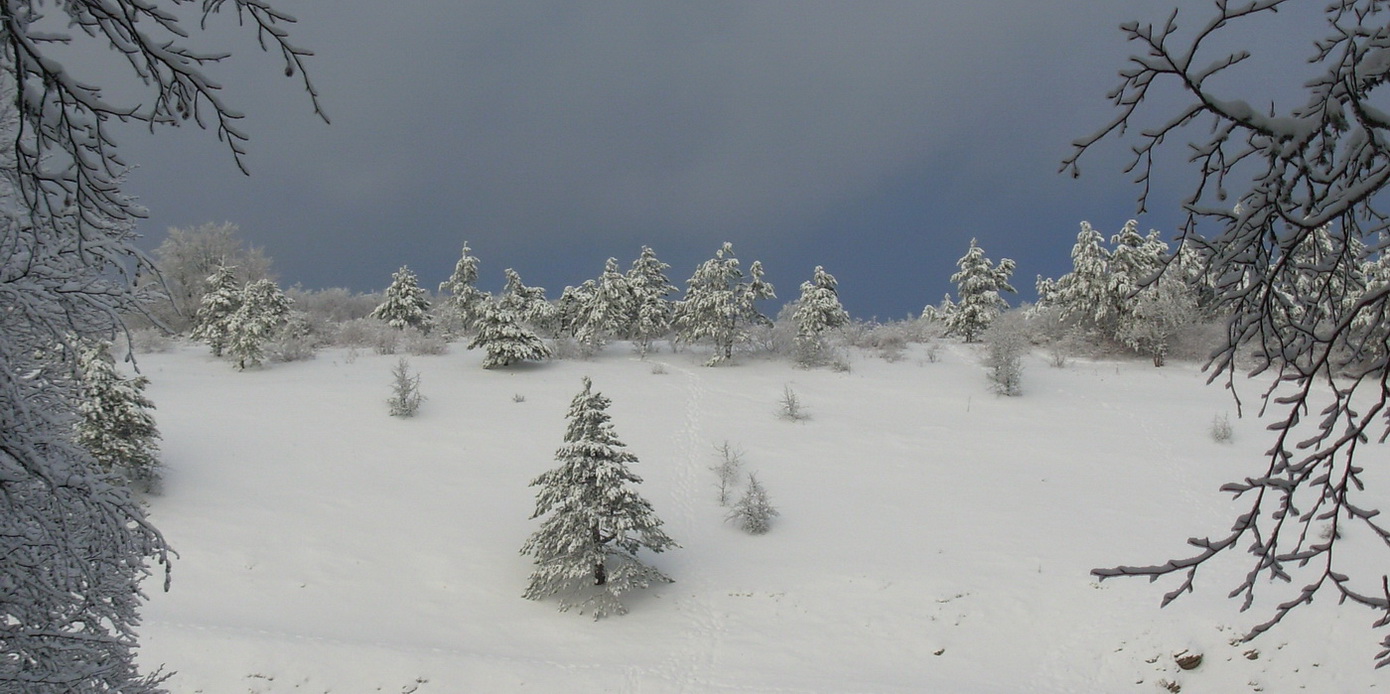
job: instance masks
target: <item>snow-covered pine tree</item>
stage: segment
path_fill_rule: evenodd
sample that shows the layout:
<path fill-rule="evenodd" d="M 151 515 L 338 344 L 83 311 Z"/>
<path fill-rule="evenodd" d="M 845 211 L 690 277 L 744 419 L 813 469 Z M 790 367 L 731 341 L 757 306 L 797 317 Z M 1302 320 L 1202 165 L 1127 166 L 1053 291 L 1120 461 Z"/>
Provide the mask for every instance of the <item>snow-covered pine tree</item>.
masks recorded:
<path fill-rule="evenodd" d="M 741 529 L 751 534 L 765 534 L 770 529 L 771 519 L 781 514 L 772 505 L 765 489 L 754 473 L 749 473 L 747 485 L 743 494 L 730 510 L 727 520 L 737 523 Z"/>
<path fill-rule="evenodd" d="M 973 237 L 966 255 L 958 260 L 959 271 L 951 276 L 950 281 L 957 285 L 959 301 L 946 320 L 947 329 L 950 333 L 958 335 L 968 343 L 975 341 L 998 315 L 1008 308 L 1008 304 L 1000 295 L 1000 291 L 1017 292 L 1008 282 L 1015 268 L 1014 260 L 1002 258 L 997 267 L 986 255 Z"/>
<path fill-rule="evenodd" d="M 118 374 L 107 341 L 85 344 L 80 355 L 83 399 L 78 408 L 79 417 L 74 425 L 76 442 L 90 453 L 101 470 L 121 475 L 148 493 L 157 487 L 160 463 L 157 455 L 159 434 L 153 415 L 154 404 L 142 393 L 149 380 L 142 376 L 127 379 Z"/>
<path fill-rule="evenodd" d="M 194 318 L 194 326 L 190 334 L 192 338 L 204 341 L 209 345 L 214 356 L 221 357 L 229 339 L 228 321 L 240 305 L 242 288 L 236 277 L 236 268 L 231 266 L 218 266 L 205 282 L 206 287 Z"/>
<path fill-rule="evenodd" d="M 797 302 L 793 316 L 797 329 L 795 341 L 795 362 L 802 366 L 814 366 L 825 362 L 826 345 L 823 337 L 826 332 L 842 327 L 849 322 L 849 317 L 838 299 L 837 280 L 820 266 L 816 266 L 813 272 L 813 278 L 801 285 L 801 296 Z"/>
<path fill-rule="evenodd" d="M 1039 308 L 1055 308 L 1063 320 L 1074 321 L 1082 330 L 1108 338 L 1113 335 L 1117 319 L 1109 275 L 1109 252 L 1103 245 L 1104 237 L 1087 222 L 1083 221 L 1071 254 L 1073 270 L 1055 280 L 1039 279 Z"/>
<path fill-rule="evenodd" d="M 264 279 L 249 283 L 242 291 L 240 305 L 228 320 L 228 338 L 227 351 L 230 356 L 237 360 L 238 368 L 243 369 L 260 363 L 264 357 L 263 345 L 288 318 L 291 302 L 272 280 Z"/>
<path fill-rule="evenodd" d="M 678 291 L 664 273 L 671 267 L 658 259 L 651 247 L 643 246 L 638 259 L 634 260 L 627 274 L 628 282 L 634 298 L 633 314 L 630 318 L 631 336 L 637 346 L 639 354 L 643 357 L 649 352 L 653 341 L 667 334 L 671 328 L 673 305 L 666 297 Z"/>
<path fill-rule="evenodd" d="M 520 322 L 514 312 L 502 305 L 501 301 L 488 301 L 485 305 L 481 316 L 475 325 L 475 335 L 467 349 L 482 348 L 487 352 L 482 364 L 483 368 L 503 367 L 523 361 L 540 361 L 550 357 L 550 351 L 542 339 Z"/>
<path fill-rule="evenodd" d="M 586 354 L 594 354 L 610 339 L 625 337 L 630 328 L 630 317 L 634 312 L 635 298 L 627 278 L 618 268 L 617 259 L 609 258 L 606 262 L 604 271 L 595 283 L 581 308 L 581 319 L 576 327 L 575 336 Z"/>
<path fill-rule="evenodd" d="M 398 271 L 393 274 L 392 281 L 386 290 L 383 302 L 374 309 L 370 317 L 380 320 L 397 329 L 403 330 L 408 326 L 428 335 L 434 323 L 428 313 L 430 305 L 425 290 L 419 285 L 418 276 L 406 266 L 402 266 Z"/>
<path fill-rule="evenodd" d="M 536 332 L 559 336 L 561 330 L 559 311 L 556 306 L 547 301 L 544 287 L 531 287 L 524 285 L 518 273 L 510 267 L 503 271 L 507 281 L 497 301 L 500 307 L 511 312 L 516 319 Z"/>
<path fill-rule="evenodd" d="M 524 543 L 520 553 L 534 557 L 535 567 L 523 597 L 535 600 L 559 594 L 561 612 L 577 606 L 580 612 L 591 611 L 595 619 L 627 611 L 619 599 L 625 592 L 672 580 L 639 560 L 636 553 L 643 549 L 658 553 L 679 546 L 662 531 L 662 522 L 634 487 L 642 481 L 628 466 L 639 461 L 617 437 L 607 410 L 611 400 L 593 390 L 590 378 L 583 378 L 583 389 L 571 402 L 564 445 L 555 453 L 559 465 L 535 478 L 530 486 L 539 487 L 533 519 L 546 516 L 540 528 Z"/>
<path fill-rule="evenodd" d="M 747 326 L 770 322 L 756 307 L 756 300 L 775 298 L 773 286 L 762 279 L 763 270 L 760 262 L 751 263 L 746 281 L 730 243 L 725 242 L 715 257 L 702 263 L 688 281 L 685 298 L 676 303 L 674 325 L 681 339 L 687 342 L 709 339 L 715 344 L 716 354 L 707 364 L 713 366 L 731 359 L 734 345 L 747 339 Z"/>
<path fill-rule="evenodd" d="M 439 291 L 443 296 L 442 301 L 461 331 L 471 332 L 476 321 L 480 316 L 488 295 L 477 288 L 479 258 L 470 255 L 471 249 L 465 241 L 462 249 L 461 256 L 450 278 L 439 285 Z"/>
<path fill-rule="evenodd" d="M 594 280 L 588 278 L 578 287 L 566 286 L 555 305 L 556 309 L 557 337 L 572 337 L 576 336 L 584 323 L 586 316 L 585 309 L 597 288 Z"/>

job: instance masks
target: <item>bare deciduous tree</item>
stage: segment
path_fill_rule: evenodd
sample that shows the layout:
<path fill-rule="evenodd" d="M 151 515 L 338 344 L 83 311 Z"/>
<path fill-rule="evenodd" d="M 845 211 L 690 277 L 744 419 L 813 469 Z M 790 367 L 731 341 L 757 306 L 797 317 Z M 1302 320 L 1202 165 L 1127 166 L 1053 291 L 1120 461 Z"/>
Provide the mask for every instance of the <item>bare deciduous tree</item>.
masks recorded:
<path fill-rule="evenodd" d="M 1334 268 L 1384 254 L 1386 182 L 1390 181 L 1390 119 L 1380 107 L 1390 75 L 1390 27 L 1381 0 L 1334 0 L 1321 11 L 1322 29 L 1312 29 L 1310 64 L 1319 76 L 1305 83 L 1302 104 L 1255 106 L 1221 90 L 1250 65 L 1248 51 L 1227 52 L 1213 46 L 1236 26 L 1256 24 L 1295 4 L 1284 0 L 1216 1 L 1216 14 L 1190 31 L 1180 29 L 1177 10 L 1160 24 L 1127 23 L 1121 30 L 1144 49 L 1121 73 L 1122 83 L 1109 94 L 1119 113 L 1100 130 L 1078 142 L 1062 169 L 1079 175 L 1078 159 L 1102 140 L 1138 128 L 1130 169 L 1142 187 L 1138 208 L 1148 206 L 1157 153 L 1174 140 L 1186 140 L 1195 183 L 1186 199 L 1182 241 L 1202 252 L 1222 311 L 1230 316 L 1224 345 L 1209 363 L 1210 378 L 1234 387 L 1247 355 L 1254 355 L 1250 373 L 1273 376 L 1274 383 L 1259 399 L 1260 414 L 1272 416 L 1275 441 L 1259 471 L 1222 489 L 1249 500 L 1229 531 L 1191 540 L 1192 554 L 1157 565 L 1097 569 L 1099 576 L 1181 576 L 1163 604 L 1192 589 L 1195 576 L 1212 558 L 1232 550 L 1253 554 L 1248 573 L 1232 592 L 1249 609 L 1267 579 L 1295 585 L 1247 637 L 1255 637 L 1322 591 L 1384 613 L 1376 627 L 1390 625 L 1390 575 L 1351 576 L 1344 555 L 1335 551 L 1349 526 L 1358 525 L 1379 543 L 1358 546 L 1390 549 L 1390 530 L 1378 521 L 1374 497 L 1365 490 L 1358 460 L 1375 433 L 1385 442 L 1390 379 L 1390 285 L 1342 282 Z M 1172 87 L 1187 95 L 1183 107 L 1147 122 L 1158 101 L 1149 91 Z M 1334 240 L 1317 260 L 1296 250 L 1321 229 Z M 1390 664 L 1389 636 L 1377 663 Z"/>

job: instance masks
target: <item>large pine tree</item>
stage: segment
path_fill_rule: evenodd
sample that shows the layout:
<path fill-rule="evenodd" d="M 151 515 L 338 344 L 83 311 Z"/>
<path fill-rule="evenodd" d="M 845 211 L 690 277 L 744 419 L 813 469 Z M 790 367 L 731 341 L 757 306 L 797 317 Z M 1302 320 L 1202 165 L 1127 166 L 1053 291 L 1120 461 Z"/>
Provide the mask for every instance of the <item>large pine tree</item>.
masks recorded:
<path fill-rule="evenodd" d="M 1008 304 L 1000 295 L 1000 291 L 1016 292 L 1008 281 L 1015 268 L 1014 260 L 1004 258 L 996 267 L 973 237 L 966 255 L 959 259 L 957 264 L 960 269 L 950 279 L 958 288 L 959 301 L 946 320 L 947 330 L 968 342 L 975 342 L 999 314 L 1008 308 Z"/>
<path fill-rule="evenodd" d="M 630 320 L 635 304 L 635 298 L 627 277 L 619 271 L 616 259 L 610 257 L 606 262 L 605 269 L 580 307 L 580 319 L 575 327 L 575 336 L 586 353 L 591 354 L 598 351 L 610 339 L 625 337 L 630 330 Z"/>
<path fill-rule="evenodd" d="M 471 331 L 482 312 L 488 298 L 486 293 L 477 288 L 479 258 L 470 255 L 471 250 L 466 241 L 462 249 L 461 256 L 450 278 L 439 285 L 439 290 L 443 297 L 443 301 L 457 323 L 459 329 L 465 332 Z"/>
<path fill-rule="evenodd" d="M 570 407 L 564 445 L 555 453 L 560 465 L 536 478 L 530 486 L 539 487 L 533 519 L 546 516 L 541 526 L 525 543 L 520 551 L 535 558 L 535 567 L 523 597 L 536 600 L 558 594 L 561 612 L 577 606 L 580 612 L 591 611 L 595 619 L 627 611 L 619 599 L 625 592 L 672 580 L 636 557 L 641 548 L 658 553 L 678 546 L 663 531 L 651 505 L 634 490 L 642 480 L 628 468 L 638 460 L 617 437 L 608 414 L 610 399 L 594 391 L 588 377 Z"/>
<path fill-rule="evenodd" d="M 384 321 L 393 327 L 401 330 L 411 326 L 427 334 L 432 327 L 432 320 L 428 313 L 430 305 L 425 290 L 419 285 L 418 276 L 406 266 L 402 266 L 393 276 L 392 281 L 386 290 L 383 302 L 371 312 L 371 317 Z"/>
<path fill-rule="evenodd" d="M 760 261 L 753 261 L 746 279 L 730 243 L 725 242 L 714 258 L 703 262 L 688 281 L 686 295 L 676 306 L 675 326 L 682 340 L 692 343 L 707 338 L 715 344 L 716 354 L 707 364 L 713 366 L 731 359 L 734 344 L 747 339 L 747 326 L 768 323 L 769 319 L 757 310 L 756 300 L 775 298 L 773 285 L 762 279 L 763 271 Z"/>
<path fill-rule="evenodd" d="M 633 314 L 630 318 L 631 335 L 642 357 L 648 353 L 654 340 L 667 334 L 671 327 L 673 305 L 666 297 L 678 291 L 664 273 L 671 267 L 658 259 L 651 247 L 643 246 L 639 258 L 634 261 L 627 274 L 628 283 L 633 295 Z"/>

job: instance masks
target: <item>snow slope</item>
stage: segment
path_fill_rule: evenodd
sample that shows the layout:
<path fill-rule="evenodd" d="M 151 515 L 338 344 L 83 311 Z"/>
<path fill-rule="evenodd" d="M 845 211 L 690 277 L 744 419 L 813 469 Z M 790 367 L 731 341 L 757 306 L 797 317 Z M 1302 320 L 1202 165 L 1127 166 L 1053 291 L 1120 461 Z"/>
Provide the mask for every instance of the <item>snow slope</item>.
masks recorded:
<path fill-rule="evenodd" d="M 1253 644 L 1232 643 L 1279 597 L 1272 592 L 1245 615 L 1225 595 L 1247 567 L 1229 560 L 1200 580 L 1197 592 L 1159 610 L 1168 583 L 1093 580 L 1091 567 L 1162 561 L 1183 551 L 1185 537 L 1224 531 L 1236 506 L 1216 488 L 1251 471 L 1270 440 L 1258 420 L 1235 420 L 1231 398 L 1188 364 L 1155 369 L 1142 362 L 1078 362 L 1060 370 L 1030 358 L 1019 399 L 992 396 L 971 347 L 948 344 L 934 363 L 918 348 L 896 364 L 857 353 L 851 373 L 797 370 L 784 363 L 747 359 L 725 368 L 702 368 L 707 355 L 664 351 L 641 362 L 617 344 L 592 361 L 564 361 L 491 372 L 479 368 L 481 354 L 454 345 L 451 355 L 410 358 L 427 400 L 415 419 L 389 418 L 386 405 L 394 357 L 329 350 L 313 360 L 238 373 L 197 345 L 140 357 L 164 438 L 165 490 L 150 500 L 150 515 L 179 553 L 168 594 L 150 580 L 141 658 L 148 667 L 167 664 L 172 691 L 217 693 L 484 692 L 1162 692 L 1169 682 L 1188 692 L 1366 691 L 1380 684 L 1371 658 L 1379 648 L 1368 611 L 1320 600 Z M 519 598 L 531 565 L 517 551 L 534 527 L 532 478 L 554 464 L 567 406 L 586 374 L 610 398 L 616 432 L 640 460 L 641 489 L 682 549 L 647 557 L 677 582 L 627 597 L 630 614 L 598 621 Z M 781 512 L 769 534 L 749 537 L 725 522 L 716 495 L 714 446 L 726 440 L 742 449 Z M 789 383 L 812 416 L 801 423 L 778 418 L 777 404 Z M 1235 441 L 1220 445 L 1207 436 L 1211 418 L 1231 411 Z M 1203 652 L 1201 668 L 1180 672 L 1174 653 Z"/>

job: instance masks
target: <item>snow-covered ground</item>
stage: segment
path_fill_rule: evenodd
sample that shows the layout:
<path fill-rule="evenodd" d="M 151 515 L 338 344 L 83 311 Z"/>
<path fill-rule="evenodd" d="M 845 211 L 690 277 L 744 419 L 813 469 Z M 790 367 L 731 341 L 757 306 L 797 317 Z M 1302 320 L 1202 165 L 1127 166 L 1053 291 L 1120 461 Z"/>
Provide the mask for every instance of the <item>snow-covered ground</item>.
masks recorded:
<path fill-rule="evenodd" d="M 1237 508 L 1219 484 L 1251 473 L 1270 440 L 1257 419 L 1236 419 L 1230 397 L 1189 365 L 1077 361 L 1061 370 L 1029 358 L 1021 398 L 992 396 L 971 347 L 952 344 L 932 363 L 918 345 L 896 363 L 856 353 L 851 373 L 797 370 L 786 363 L 749 359 L 724 368 L 702 368 L 703 354 L 661 352 L 642 362 L 616 344 L 592 361 L 562 361 L 491 372 L 478 367 L 483 355 L 456 345 L 448 355 L 410 358 L 427 400 L 415 419 L 391 418 L 385 405 L 396 357 L 329 350 L 314 359 L 239 373 L 197 345 L 140 357 L 163 436 L 164 494 L 150 499 L 150 516 L 179 552 L 169 593 L 150 580 L 141 661 L 175 671 L 171 691 L 216 693 L 495 692 L 1163 692 L 1172 683 L 1185 692 L 1347 692 L 1374 689 L 1385 676 L 1372 669 L 1378 641 L 1369 611 L 1321 599 L 1251 644 L 1236 639 L 1267 615 L 1273 592 L 1246 614 L 1224 596 L 1247 568 L 1243 556 L 1226 560 L 1200 579 L 1197 592 L 1159 610 L 1168 582 L 1093 579 L 1089 569 L 1123 563 L 1155 563 L 1184 552 L 1186 537 L 1223 531 Z M 532 478 L 554 465 L 570 400 L 587 374 L 609 398 L 617 434 L 640 460 L 641 489 L 681 549 L 645 558 L 676 580 L 626 597 L 630 614 L 598 621 L 521 598 L 531 563 L 517 551 L 534 528 Z M 726 522 L 716 497 L 715 446 L 726 441 L 740 448 L 781 512 L 769 534 L 750 537 Z M 779 401 L 789 384 L 812 416 L 801 423 L 778 418 Z M 1207 433 L 1214 415 L 1230 412 L 1235 440 L 1217 444 Z M 1184 650 L 1205 655 L 1200 668 L 1182 672 L 1173 657 Z"/>

